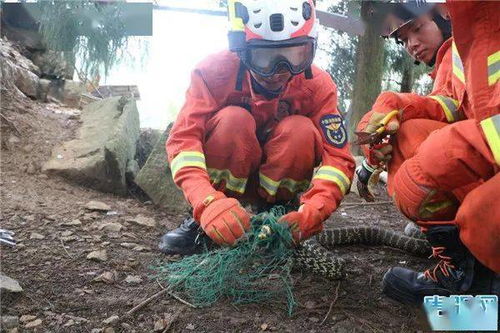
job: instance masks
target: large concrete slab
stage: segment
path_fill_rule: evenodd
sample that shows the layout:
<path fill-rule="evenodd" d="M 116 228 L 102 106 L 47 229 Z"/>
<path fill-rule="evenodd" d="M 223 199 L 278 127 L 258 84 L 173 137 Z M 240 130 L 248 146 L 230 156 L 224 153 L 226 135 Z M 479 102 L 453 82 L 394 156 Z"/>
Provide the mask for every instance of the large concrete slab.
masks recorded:
<path fill-rule="evenodd" d="M 136 145 L 140 130 L 139 116 L 136 105 L 135 100 L 122 97 L 114 97 L 89 104 L 83 109 L 81 117 L 83 124 L 79 131 L 77 139 L 67 142 L 53 150 L 52 157 L 42 168 L 45 172 L 62 176 L 76 183 L 105 192 L 109 192 L 123 195 L 127 193 L 126 179 L 125 175 L 129 161 L 135 159 Z"/>

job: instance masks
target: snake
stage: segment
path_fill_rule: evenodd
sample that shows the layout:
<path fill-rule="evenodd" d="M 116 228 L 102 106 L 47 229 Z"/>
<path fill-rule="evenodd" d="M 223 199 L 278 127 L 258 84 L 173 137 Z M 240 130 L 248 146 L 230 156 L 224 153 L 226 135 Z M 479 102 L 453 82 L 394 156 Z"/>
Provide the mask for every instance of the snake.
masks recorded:
<path fill-rule="evenodd" d="M 322 276 L 328 279 L 333 280 L 345 278 L 346 274 L 346 260 L 333 254 L 331 250 L 340 245 L 350 245 L 359 244 L 377 246 L 386 246 L 402 250 L 408 253 L 419 256 L 427 256 L 431 254 L 431 248 L 427 240 L 423 239 L 419 231 L 413 233 L 411 237 L 396 231 L 373 226 L 352 226 L 350 227 L 342 227 L 325 230 L 305 241 L 295 250 L 294 263 L 296 268 L 303 269 Z"/>

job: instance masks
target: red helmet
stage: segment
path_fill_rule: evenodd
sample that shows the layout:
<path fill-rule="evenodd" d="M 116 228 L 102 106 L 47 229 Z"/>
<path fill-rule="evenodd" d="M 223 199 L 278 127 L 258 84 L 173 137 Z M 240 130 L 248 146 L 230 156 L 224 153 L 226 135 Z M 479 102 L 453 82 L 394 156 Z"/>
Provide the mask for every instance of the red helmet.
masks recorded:
<path fill-rule="evenodd" d="M 271 76 L 284 66 L 294 75 L 299 74 L 310 68 L 314 57 L 317 44 L 318 24 L 313 0 L 228 0 L 228 6 L 230 26 L 229 37 L 229 47 L 231 51 L 237 52 L 243 63 L 251 70 L 263 76 Z"/>

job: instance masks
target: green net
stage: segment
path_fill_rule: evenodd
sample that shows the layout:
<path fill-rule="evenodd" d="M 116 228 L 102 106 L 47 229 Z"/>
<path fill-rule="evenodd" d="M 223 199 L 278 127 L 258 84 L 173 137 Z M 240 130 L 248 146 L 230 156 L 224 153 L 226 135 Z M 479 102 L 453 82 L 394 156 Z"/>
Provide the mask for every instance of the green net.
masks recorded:
<path fill-rule="evenodd" d="M 294 310 L 295 302 L 292 290 L 291 273 L 293 256 L 292 237 L 288 226 L 276 222 L 286 211 L 284 207 L 274 207 L 269 211 L 252 217 L 252 228 L 234 248 L 224 248 L 187 257 L 180 261 L 155 267 L 158 278 L 167 282 L 173 291 L 183 292 L 196 307 L 208 306 L 223 298 L 228 299 L 237 304 L 245 303 L 264 302 L 268 303 L 286 300 L 289 315 Z"/>

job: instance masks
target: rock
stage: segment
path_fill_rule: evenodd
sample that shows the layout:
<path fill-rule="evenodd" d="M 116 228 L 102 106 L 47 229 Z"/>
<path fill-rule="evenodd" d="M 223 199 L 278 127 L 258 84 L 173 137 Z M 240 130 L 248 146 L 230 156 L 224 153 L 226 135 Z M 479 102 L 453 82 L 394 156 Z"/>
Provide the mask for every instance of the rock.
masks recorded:
<path fill-rule="evenodd" d="M 99 225 L 98 229 L 101 230 L 103 230 L 109 232 L 119 232 L 121 231 L 123 227 L 121 224 L 117 223 L 109 222 L 110 223 L 106 223 Z"/>
<path fill-rule="evenodd" d="M 77 219 L 70 221 L 61 223 L 61 226 L 75 226 L 80 225 L 83 223 L 78 219 Z"/>
<path fill-rule="evenodd" d="M 138 284 L 142 282 L 143 281 L 141 277 L 139 276 L 128 275 L 125 279 L 125 282 L 129 284 Z"/>
<path fill-rule="evenodd" d="M 193 330 L 195 329 L 195 325 L 191 323 L 190 323 L 186 325 L 186 329 L 189 330 Z"/>
<path fill-rule="evenodd" d="M 157 142 L 154 148 L 144 166 L 139 172 L 134 181 L 149 197 L 157 205 L 170 212 L 183 214 L 188 211 L 189 207 L 185 200 L 181 191 L 177 188 L 172 179 L 171 171 L 168 165 L 165 147 L 165 143 L 169 133 L 170 127 L 165 130 L 161 137 Z"/>
<path fill-rule="evenodd" d="M 3 294 L 3 292 L 10 293 L 18 293 L 23 292 L 23 290 L 18 281 L 15 280 L 7 276 L 0 273 L 0 290 Z"/>
<path fill-rule="evenodd" d="M 125 243 L 120 243 L 121 246 L 129 249 L 133 249 L 139 245 L 135 243 L 131 243 L 123 242 Z"/>
<path fill-rule="evenodd" d="M 112 97 L 87 105 L 83 110 L 81 115 L 82 125 L 79 131 L 77 139 L 67 142 L 53 150 L 51 159 L 43 166 L 42 171 L 62 176 L 76 183 L 102 191 L 123 195 L 127 194 L 127 188 L 125 175 L 128 162 L 134 159 L 136 148 L 136 142 L 139 136 L 139 117 L 136 105 L 134 100 L 121 97 Z M 59 154 L 61 158 L 57 158 Z"/>
<path fill-rule="evenodd" d="M 314 309 L 316 305 L 317 304 L 313 301 L 306 301 L 304 305 L 306 309 Z"/>
<path fill-rule="evenodd" d="M 139 165 L 136 160 L 129 160 L 126 170 L 126 180 L 131 183 L 132 183 L 135 178 L 137 175 L 140 169 Z"/>
<path fill-rule="evenodd" d="M 112 208 L 108 205 L 102 202 L 98 201 L 89 201 L 85 206 L 86 209 L 100 211 L 110 211 L 111 209 Z"/>
<path fill-rule="evenodd" d="M 145 251 L 149 251 L 152 249 L 146 246 L 138 245 L 136 246 L 131 250 L 139 252 Z"/>
<path fill-rule="evenodd" d="M 5 315 L 0 318 L 1 325 L 0 325 L 2 329 L 9 329 L 17 327 L 19 324 L 19 319 L 17 316 L 13 316 Z"/>
<path fill-rule="evenodd" d="M 42 320 L 40 319 L 36 319 L 36 320 L 28 322 L 27 324 L 26 322 L 25 328 L 28 329 L 34 328 L 40 326 L 42 324 Z"/>
<path fill-rule="evenodd" d="M 58 80 L 53 80 L 48 83 L 43 81 L 38 90 L 39 98 L 45 101 L 51 102 L 56 101 L 61 103 L 68 107 L 75 108 L 80 108 L 81 104 L 82 94 L 86 93 L 85 85 L 81 82 L 69 80 L 60 79 Z"/>
<path fill-rule="evenodd" d="M 19 329 L 16 327 L 8 330 L 7 331 L 6 333 L 19 333 Z"/>
<path fill-rule="evenodd" d="M 20 322 L 23 323 L 29 322 L 35 320 L 37 317 L 33 315 L 22 315 L 19 319 Z"/>
<path fill-rule="evenodd" d="M 115 274 L 112 272 L 105 272 L 103 273 L 92 280 L 92 281 L 97 282 L 102 282 L 108 284 L 113 284 L 115 281 Z"/>
<path fill-rule="evenodd" d="M 269 325 L 266 323 L 262 323 L 260 327 L 262 331 L 266 331 L 267 330 Z"/>
<path fill-rule="evenodd" d="M 73 319 L 69 319 L 63 326 L 64 327 L 68 327 L 72 326 L 76 323 Z"/>
<path fill-rule="evenodd" d="M 114 315 L 110 317 L 104 320 L 103 319 L 103 324 L 107 325 L 111 325 L 115 323 L 119 320 L 119 316 L 118 315 Z"/>
<path fill-rule="evenodd" d="M 73 231 L 67 230 L 62 232 L 61 231 L 61 236 L 63 237 L 67 237 L 72 235 L 73 233 Z"/>
<path fill-rule="evenodd" d="M 158 224 L 157 223 L 153 218 L 146 217 L 142 215 L 138 215 L 134 218 L 127 219 L 127 222 L 130 222 L 139 225 L 149 227 L 154 227 Z"/>
<path fill-rule="evenodd" d="M 105 250 L 96 250 L 98 251 L 93 251 L 88 254 L 86 258 L 90 260 L 93 260 L 103 262 L 107 260 L 107 251 Z"/>
<path fill-rule="evenodd" d="M 167 326 L 169 322 L 167 319 L 160 319 L 156 321 L 155 320 L 153 331 L 156 332 L 162 332 Z"/>
<path fill-rule="evenodd" d="M 141 130 L 139 138 L 137 142 L 137 146 L 135 159 L 138 163 L 139 167 L 142 168 L 145 164 L 153 149 L 158 141 L 162 137 L 162 132 L 158 130 L 149 128 L 145 128 Z"/>
<path fill-rule="evenodd" d="M 38 233 L 32 232 L 30 235 L 30 239 L 35 239 L 40 240 L 45 239 L 45 236 L 43 235 Z"/>
<path fill-rule="evenodd" d="M 115 333 L 115 332 L 114 328 L 110 327 L 107 327 L 101 332 L 106 333 Z"/>

